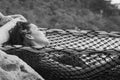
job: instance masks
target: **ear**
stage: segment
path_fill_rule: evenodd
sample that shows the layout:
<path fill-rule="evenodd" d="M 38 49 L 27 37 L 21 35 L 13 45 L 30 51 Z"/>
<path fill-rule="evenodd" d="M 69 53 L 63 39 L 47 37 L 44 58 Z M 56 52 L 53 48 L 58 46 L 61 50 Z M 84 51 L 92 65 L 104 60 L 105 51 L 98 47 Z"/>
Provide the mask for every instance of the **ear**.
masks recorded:
<path fill-rule="evenodd" d="M 34 37 L 29 34 L 26 34 L 25 37 L 29 39 L 34 39 Z"/>

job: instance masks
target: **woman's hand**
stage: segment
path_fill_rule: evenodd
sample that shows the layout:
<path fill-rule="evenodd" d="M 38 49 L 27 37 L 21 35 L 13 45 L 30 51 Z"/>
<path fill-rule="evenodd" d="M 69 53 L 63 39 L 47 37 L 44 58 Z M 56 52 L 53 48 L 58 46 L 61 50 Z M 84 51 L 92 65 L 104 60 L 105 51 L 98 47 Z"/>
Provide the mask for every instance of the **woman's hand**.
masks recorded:
<path fill-rule="evenodd" d="M 19 14 L 14 14 L 16 15 L 9 15 L 6 17 L 11 17 L 15 19 L 15 18 L 22 17 L 23 17 L 23 16 Z"/>
<path fill-rule="evenodd" d="M 19 18 L 20 18 L 27 21 L 27 20 L 23 15 L 18 14 L 14 15 L 10 15 L 6 17 L 11 17 L 12 19 Z"/>
<path fill-rule="evenodd" d="M 13 20 L 15 23 L 20 22 L 27 22 L 27 20 L 23 17 L 19 17 L 14 19 Z M 12 20 L 11 20 L 11 21 L 12 21 Z"/>
<path fill-rule="evenodd" d="M 12 19 L 15 19 L 17 22 L 17 20 L 21 22 L 27 22 L 27 20 L 24 16 L 17 14 L 18 15 L 13 15 L 5 16 Z"/>
<path fill-rule="evenodd" d="M 3 25 L 11 21 L 18 22 L 18 21 L 21 22 L 27 22 L 27 20 L 24 16 L 17 14 L 18 15 L 14 15 L 2 16 L 2 20 L 0 22 L 1 25 Z"/>

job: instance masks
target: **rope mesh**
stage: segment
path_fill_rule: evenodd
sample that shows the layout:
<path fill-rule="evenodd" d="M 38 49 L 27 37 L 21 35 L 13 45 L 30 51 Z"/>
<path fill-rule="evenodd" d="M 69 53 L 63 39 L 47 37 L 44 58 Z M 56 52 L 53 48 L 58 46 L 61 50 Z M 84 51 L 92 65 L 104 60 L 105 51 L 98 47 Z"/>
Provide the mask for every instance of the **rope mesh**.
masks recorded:
<path fill-rule="evenodd" d="M 48 29 L 46 32 L 47 37 L 50 41 L 50 45 L 45 47 L 36 49 L 34 48 L 19 46 L 20 47 L 12 46 L 9 47 L 5 46 L 2 48 L 6 53 L 16 55 L 22 59 L 26 62 L 32 67 L 47 80 L 59 80 L 63 79 L 68 80 L 118 80 L 120 79 L 119 74 L 120 76 L 120 68 L 119 64 L 120 58 L 119 56 L 120 52 L 120 36 L 118 32 L 115 33 L 111 32 L 111 33 L 96 31 L 82 31 L 70 30 Z"/>

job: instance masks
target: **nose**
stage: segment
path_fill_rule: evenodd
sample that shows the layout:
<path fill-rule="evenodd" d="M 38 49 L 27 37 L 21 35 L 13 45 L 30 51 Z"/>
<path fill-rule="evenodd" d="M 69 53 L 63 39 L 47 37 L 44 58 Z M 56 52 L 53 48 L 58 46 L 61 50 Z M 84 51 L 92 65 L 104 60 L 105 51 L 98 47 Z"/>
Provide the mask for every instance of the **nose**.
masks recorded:
<path fill-rule="evenodd" d="M 43 28 L 39 28 L 39 32 L 40 31 L 46 35 L 46 30 Z"/>

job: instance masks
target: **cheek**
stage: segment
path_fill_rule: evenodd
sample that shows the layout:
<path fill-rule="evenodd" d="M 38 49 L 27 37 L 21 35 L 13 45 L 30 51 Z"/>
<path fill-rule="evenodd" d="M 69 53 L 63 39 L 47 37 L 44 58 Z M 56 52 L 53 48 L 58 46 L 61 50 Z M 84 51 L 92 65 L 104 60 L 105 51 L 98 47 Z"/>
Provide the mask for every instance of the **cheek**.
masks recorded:
<path fill-rule="evenodd" d="M 34 38 L 36 40 L 40 40 L 45 38 L 45 35 L 42 33 L 37 31 L 33 31 L 35 32 L 31 32 L 33 33 L 31 34 Z"/>
<path fill-rule="evenodd" d="M 39 31 L 35 31 L 33 34 L 40 37 L 45 37 L 45 34 L 43 32 Z"/>
<path fill-rule="evenodd" d="M 41 32 L 38 32 L 33 35 L 35 41 L 40 42 L 46 43 L 47 42 L 48 44 L 49 41 L 45 35 L 45 34 Z M 35 34 L 36 34 L 36 35 L 35 36 Z"/>

